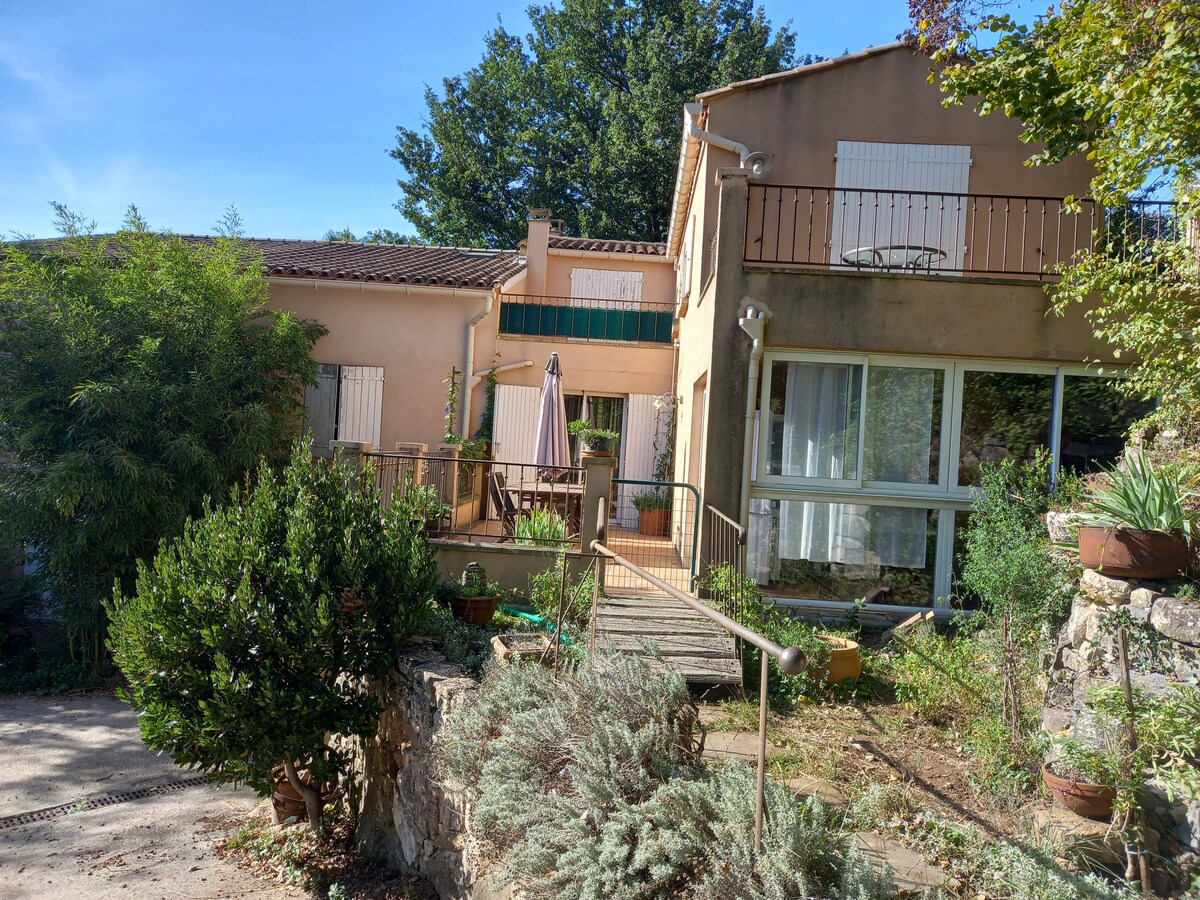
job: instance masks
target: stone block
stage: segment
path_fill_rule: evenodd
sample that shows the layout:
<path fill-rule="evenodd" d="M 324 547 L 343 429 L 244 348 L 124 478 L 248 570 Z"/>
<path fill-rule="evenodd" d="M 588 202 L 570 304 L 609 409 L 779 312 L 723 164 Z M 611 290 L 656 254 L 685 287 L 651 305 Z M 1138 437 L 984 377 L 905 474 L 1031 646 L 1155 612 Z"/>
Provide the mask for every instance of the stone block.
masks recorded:
<path fill-rule="evenodd" d="M 1129 603 L 1130 606 L 1138 609 L 1142 609 L 1148 612 L 1153 606 L 1156 601 L 1164 595 L 1160 592 L 1151 589 L 1142 587 L 1134 589 L 1130 594 Z"/>
<path fill-rule="evenodd" d="M 1076 855 L 1101 865 L 1124 864 L 1124 849 L 1118 834 L 1107 823 L 1081 817 L 1055 803 L 1049 808 L 1035 810 L 1033 816 L 1035 829 L 1050 838 L 1053 843 L 1066 849 L 1070 855 Z"/>
<path fill-rule="evenodd" d="M 1168 597 L 1163 597 L 1155 603 L 1150 615 L 1150 622 L 1153 627 L 1170 639 L 1193 646 L 1200 646 L 1200 602 Z"/>
<path fill-rule="evenodd" d="M 1134 585 L 1127 581 L 1106 576 L 1092 569 L 1084 569 L 1080 582 L 1080 590 L 1094 601 L 1112 606 L 1125 604 L 1129 602 Z"/>
<path fill-rule="evenodd" d="M 1077 596 L 1072 603 L 1071 612 L 1065 627 L 1065 637 L 1068 644 L 1077 650 L 1086 642 L 1094 642 L 1101 631 L 1104 618 L 1111 611 L 1111 607 L 1093 602 L 1083 596 Z"/>
<path fill-rule="evenodd" d="M 1072 711 L 1053 707 L 1044 707 L 1042 711 L 1042 726 L 1045 731 L 1052 734 L 1066 731 L 1070 728 L 1073 718 Z"/>

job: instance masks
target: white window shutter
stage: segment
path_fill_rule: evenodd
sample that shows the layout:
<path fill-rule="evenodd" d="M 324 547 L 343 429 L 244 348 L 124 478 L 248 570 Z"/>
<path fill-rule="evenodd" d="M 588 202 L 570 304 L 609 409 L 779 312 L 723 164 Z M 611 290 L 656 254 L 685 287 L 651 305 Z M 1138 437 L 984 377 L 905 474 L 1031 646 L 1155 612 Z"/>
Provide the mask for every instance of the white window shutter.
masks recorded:
<path fill-rule="evenodd" d="M 497 384 L 496 389 L 492 446 L 492 458 L 507 463 L 531 464 L 535 462 L 538 413 L 541 393 L 540 387 Z M 503 469 L 506 481 L 519 484 L 525 472 L 518 466 L 510 466 Z"/>
<path fill-rule="evenodd" d="M 636 309 L 640 304 L 644 279 L 643 272 L 593 269 L 576 267 L 571 269 L 571 293 L 573 306 L 590 307 L 612 307 L 611 303 L 600 303 L 592 301 L 622 301 L 617 307 L 624 309 Z"/>
<path fill-rule="evenodd" d="M 931 247 L 944 251 L 945 258 L 934 263 L 931 271 L 943 274 L 961 274 L 966 239 L 967 201 L 971 148 L 965 145 L 899 144 L 872 142 L 838 141 L 835 187 L 834 196 L 830 241 L 830 262 L 840 264 L 844 255 L 860 249 L 899 246 Z"/>
<path fill-rule="evenodd" d="M 658 442 L 660 451 L 665 448 L 665 416 L 660 416 L 654 406 L 655 395 L 631 394 L 626 401 L 624 431 L 621 437 L 621 478 L 640 481 L 652 481 L 654 474 L 656 427 L 658 431 Z M 618 512 L 619 526 L 637 528 L 637 513 L 632 501 L 633 496 L 651 489 L 644 485 L 630 485 L 620 484 L 618 488 L 616 508 Z"/>
<path fill-rule="evenodd" d="M 373 448 L 379 448 L 384 378 L 383 366 L 340 366 L 338 416 L 338 439 L 346 441 L 368 441 Z"/>

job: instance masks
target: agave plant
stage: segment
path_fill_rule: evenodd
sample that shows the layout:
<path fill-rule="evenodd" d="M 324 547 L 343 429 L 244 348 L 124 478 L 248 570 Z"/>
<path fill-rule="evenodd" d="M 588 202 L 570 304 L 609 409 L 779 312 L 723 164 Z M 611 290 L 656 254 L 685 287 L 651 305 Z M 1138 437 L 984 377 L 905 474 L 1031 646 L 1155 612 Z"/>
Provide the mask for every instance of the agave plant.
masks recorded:
<path fill-rule="evenodd" d="M 1108 471 L 1104 480 L 1089 486 L 1086 499 L 1087 509 L 1080 515 L 1085 523 L 1109 527 L 1116 526 L 1181 533 L 1190 539 L 1196 532 L 1196 524 L 1200 516 L 1200 508 L 1192 502 L 1198 498 L 1195 478 L 1185 481 L 1175 467 L 1154 468 L 1141 449 L 1128 453 L 1123 464 Z"/>
<path fill-rule="evenodd" d="M 545 508 L 534 508 L 522 512 L 514 523 L 513 532 L 514 543 L 518 545 L 560 547 L 569 539 L 567 521 L 554 510 Z"/>

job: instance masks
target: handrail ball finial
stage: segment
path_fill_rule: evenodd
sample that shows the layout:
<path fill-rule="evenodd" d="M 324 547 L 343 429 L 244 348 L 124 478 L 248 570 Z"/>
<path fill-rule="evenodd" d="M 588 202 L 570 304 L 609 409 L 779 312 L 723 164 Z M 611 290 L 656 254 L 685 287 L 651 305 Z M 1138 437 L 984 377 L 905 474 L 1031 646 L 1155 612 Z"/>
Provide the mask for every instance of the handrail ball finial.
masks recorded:
<path fill-rule="evenodd" d="M 789 646 L 785 648 L 779 658 L 779 664 L 784 673 L 791 675 L 796 675 L 802 673 L 807 667 L 807 661 L 806 654 L 798 647 Z"/>

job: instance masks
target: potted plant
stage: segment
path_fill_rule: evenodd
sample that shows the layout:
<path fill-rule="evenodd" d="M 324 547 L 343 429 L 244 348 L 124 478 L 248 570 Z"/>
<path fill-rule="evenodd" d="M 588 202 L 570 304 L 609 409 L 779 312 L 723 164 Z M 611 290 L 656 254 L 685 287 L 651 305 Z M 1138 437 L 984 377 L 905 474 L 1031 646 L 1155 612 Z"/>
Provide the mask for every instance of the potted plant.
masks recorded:
<path fill-rule="evenodd" d="M 1105 473 L 1105 477 L 1089 486 L 1079 529 L 1080 564 L 1108 575 L 1137 578 L 1161 579 L 1175 577 L 1188 568 L 1190 557 L 1190 543 L 1200 511 L 1189 503 L 1197 496 L 1193 485 L 1183 483 L 1174 467 L 1154 468 L 1141 450 L 1128 454 L 1123 464 Z"/>
<path fill-rule="evenodd" d="M 1148 772 L 1171 793 L 1178 789 L 1190 795 L 1200 791 L 1200 771 L 1193 762 L 1200 753 L 1200 687 L 1187 684 L 1174 684 L 1170 692 L 1158 696 L 1148 695 L 1135 687 L 1127 700 L 1120 685 L 1108 685 L 1093 692 L 1088 704 L 1092 711 L 1096 740 L 1088 743 L 1075 736 L 1058 737 L 1051 745 L 1052 758 L 1042 766 L 1043 779 L 1057 800 L 1080 815 L 1104 819 L 1115 809 L 1128 828 L 1130 813 L 1135 809 Z"/>
<path fill-rule="evenodd" d="M 639 514 L 639 533 L 644 535 L 659 536 L 667 536 L 670 519 L 670 496 L 664 491 L 660 489 L 655 489 L 636 494 L 633 498 L 633 503 Z"/>
<path fill-rule="evenodd" d="M 620 433 L 611 430 L 594 427 L 587 420 L 573 420 L 567 427 L 570 434 L 577 437 L 582 445 L 584 455 L 592 457 L 612 457 L 615 443 Z"/>
<path fill-rule="evenodd" d="M 1063 806 L 1078 815 L 1090 818 L 1107 819 L 1111 816 L 1125 761 L 1115 748 L 1094 746 L 1072 736 L 1062 736 L 1053 741 L 1050 758 L 1041 765 L 1041 774 L 1044 782 L 1056 800 Z"/>
<path fill-rule="evenodd" d="M 473 562 L 468 564 L 459 580 L 446 579 L 438 583 L 436 590 L 436 598 L 439 602 L 449 606 L 455 618 L 476 625 L 487 625 L 495 614 L 504 590 L 500 584 L 488 580 L 486 572 L 481 564 Z"/>

